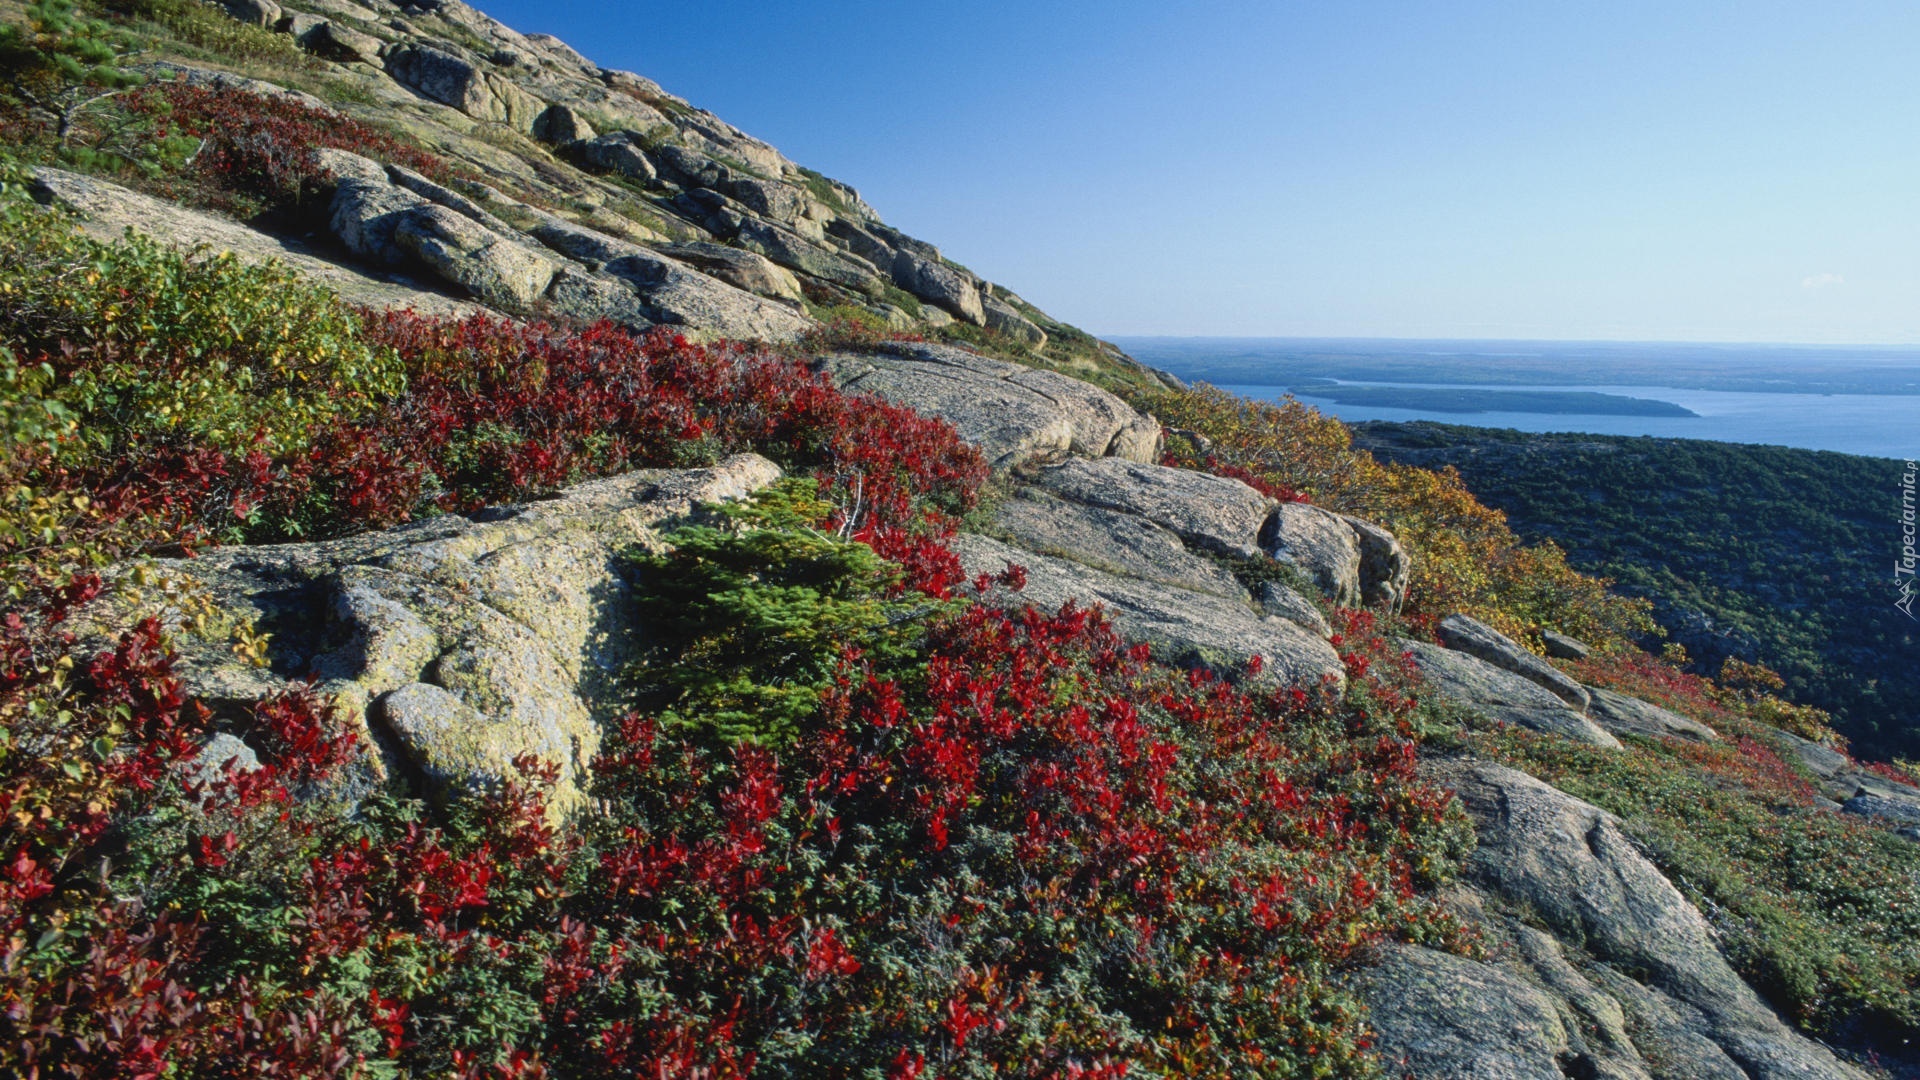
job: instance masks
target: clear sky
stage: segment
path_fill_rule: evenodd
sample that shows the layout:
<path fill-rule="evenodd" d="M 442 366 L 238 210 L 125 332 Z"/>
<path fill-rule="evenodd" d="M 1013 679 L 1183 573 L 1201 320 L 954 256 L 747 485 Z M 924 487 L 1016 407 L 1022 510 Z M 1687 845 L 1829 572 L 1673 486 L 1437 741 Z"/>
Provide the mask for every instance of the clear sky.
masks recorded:
<path fill-rule="evenodd" d="M 481 9 L 521 31 L 555 33 L 602 65 L 637 71 L 821 171 L 855 185 L 888 220 L 1058 316 L 1100 334 L 1361 336 L 1920 343 L 1920 6 L 1907 1 L 1609 3 L 1325 0 L 902 3 L 769 0 L 703 0 L 693 3 L 479 0 Z"/>

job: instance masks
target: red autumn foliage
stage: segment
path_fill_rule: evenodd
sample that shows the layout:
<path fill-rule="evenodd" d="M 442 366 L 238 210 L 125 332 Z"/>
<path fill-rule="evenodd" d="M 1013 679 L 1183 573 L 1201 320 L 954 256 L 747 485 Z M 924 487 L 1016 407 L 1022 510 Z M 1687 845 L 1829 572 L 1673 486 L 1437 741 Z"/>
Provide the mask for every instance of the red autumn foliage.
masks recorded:
<path fill-rule="evenodd" d="M 156 83 L 125 95 L 125 108 L 155 124 L 154 139 L 179 134 L 202 141 L 191 159 L 189 169 L 212 187 L 231 196 L 267 200 L 271 206 L 287 210 L 313 201 L 320 192 L 332 189 L 333 180 L 321 166 L 316 151 L 323 148 L 346 150 L 386 164 L 400 165 L 444 184 L 463 175 L 442 159 L 385 131 L 330 109 L 312 106 L 292 95 L 270 96 L 177 81 Z"/>

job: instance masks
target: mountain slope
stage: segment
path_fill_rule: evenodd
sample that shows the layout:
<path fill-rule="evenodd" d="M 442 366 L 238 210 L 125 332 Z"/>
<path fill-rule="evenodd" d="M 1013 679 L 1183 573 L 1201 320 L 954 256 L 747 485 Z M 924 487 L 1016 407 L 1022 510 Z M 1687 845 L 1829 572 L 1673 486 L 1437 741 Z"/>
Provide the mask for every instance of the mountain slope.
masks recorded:
<path fill-rule="evenodd" d="M 1334 420 L 1167 382 L 880 224 L 858 197 L 635 75 L 601 71 L 555 40 L 523 37 L 454 2 L 100 0 L 99 11 L 145 42 L 146 85 L 117 87 L 109 27 L 66 22 L 62 0 L 41 0 L 28 34 L 0 38 L 8 156 L 0 187 L 0 576 L 14 608 L 0 622 L 0 1068 L 80 1075 L 1123 1077 L 1496 1076 L 1859 1078 L 1920 1033 L 1920 791 L 1771 725 L 1796 716 L 1775 698 L 1692 679 L 1630 646 L 1639 610 L 1520 538 L 1449 476 L 1376 462 Z M 64 132 L 58 101 L 89 102 Z"/>

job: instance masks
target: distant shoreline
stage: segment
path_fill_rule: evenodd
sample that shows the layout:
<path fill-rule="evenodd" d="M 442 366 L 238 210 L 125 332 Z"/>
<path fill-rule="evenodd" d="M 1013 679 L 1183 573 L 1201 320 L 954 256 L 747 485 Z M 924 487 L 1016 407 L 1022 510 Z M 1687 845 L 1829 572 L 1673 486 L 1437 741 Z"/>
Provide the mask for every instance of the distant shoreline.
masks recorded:
<path fill-rule="evenodd" d="M 1454 414 L 1521 413 L 1548 415 L 1587 415 L 1698 418 L 1700 414 L 1675 403 L 1653 399 L 1585 391 L 1545 391 L 1394 387 L 1306 384 L 1289 387 L 1289 391 L 1302 399 L 1321 398 L 1343 405 L 1376 408 L 1395 408 Z"/>

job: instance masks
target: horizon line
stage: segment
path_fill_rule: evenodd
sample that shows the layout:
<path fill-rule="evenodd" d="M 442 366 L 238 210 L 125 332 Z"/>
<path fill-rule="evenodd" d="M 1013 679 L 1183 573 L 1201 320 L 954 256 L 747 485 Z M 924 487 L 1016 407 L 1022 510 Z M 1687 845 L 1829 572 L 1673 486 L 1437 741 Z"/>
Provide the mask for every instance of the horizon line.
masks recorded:
<path fill-rule="evenodd" d="M 1818 342 L 1751 340 L 1710 340 L 1614 338 L 1534 338 L 1297 334 L 1176 334 L 1122 333 L 1097 335 L 1101 340 L 1230 341 L 1335 341 L 1358 342 L 1453 342 L 1555 345 L 1641 345 L 1715 347 L 1757 347 L 1824 349 L 1920 349 L 1920 340 L 1904 342 Z"/>

